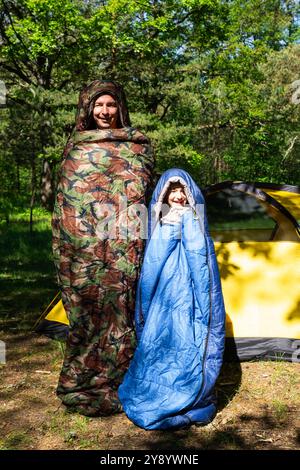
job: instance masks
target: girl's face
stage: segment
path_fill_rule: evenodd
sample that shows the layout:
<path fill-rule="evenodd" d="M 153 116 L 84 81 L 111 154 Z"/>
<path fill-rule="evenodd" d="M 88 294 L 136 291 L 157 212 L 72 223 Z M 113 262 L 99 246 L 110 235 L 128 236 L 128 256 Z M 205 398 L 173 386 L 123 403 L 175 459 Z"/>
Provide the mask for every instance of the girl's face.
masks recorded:
<path fill-rule="evenodd" d="M 185 205 L 187 201 L 187 199 L 186 195 L 182 186 L 178 186 L 171 189 L 167 199 L 167 203 L 168 203 L 170 207 L 181 207 Z"/>

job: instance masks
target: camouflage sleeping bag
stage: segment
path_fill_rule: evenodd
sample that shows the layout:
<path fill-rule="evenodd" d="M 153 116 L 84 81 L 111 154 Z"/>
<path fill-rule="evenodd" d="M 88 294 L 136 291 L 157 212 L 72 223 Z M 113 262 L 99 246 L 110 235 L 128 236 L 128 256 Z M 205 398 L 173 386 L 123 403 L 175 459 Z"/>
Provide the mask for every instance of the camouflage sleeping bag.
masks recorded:
<path fill-rule="evenodd" d="M 108 87 L 114 87 L 112 83 L 96 81 L 81 95 L 76 128 L 66 149 L 61 167 L 55 207 L 52 220 L 54 257 L 64 305 L 70 324 L 64 360 L 56 393 L 64 404 L 75 411 L 89 416 L 106 415 L 122 410 L 117 395 L 117 390 L 127 369 L 135 347 L 133 324 L 135 293 L 143 249 L 143 239 L 126 235 L 124 228 L 131 220 L 129 208 L 136 204 L 145 204 L 146 194 L 150 184 L 153 165 L 153 157 L 148 138 L 132 127 L 123 127 L 115 129 L 84 129 L 84 124 L 89 120 L 86 116 L 92 100 Z M 124 113 L 124 99 L 117 88 L 113 94 L 117 97 L 123 123 L 129 124 L 128 114 Z"/>

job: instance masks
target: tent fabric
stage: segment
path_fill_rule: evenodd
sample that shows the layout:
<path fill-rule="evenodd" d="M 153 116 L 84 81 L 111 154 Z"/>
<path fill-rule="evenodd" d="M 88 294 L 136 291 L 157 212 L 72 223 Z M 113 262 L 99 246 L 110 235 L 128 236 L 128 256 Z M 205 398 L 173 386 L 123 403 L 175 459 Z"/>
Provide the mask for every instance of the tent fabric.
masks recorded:
<path fill-rule="evenodd" d="M 164 173 L 158 183 L 150 204 L 149 215 L 152 219 L 138 288 L 135 315 L 135 322 L 138 339 L 138 345 L 128 371 L 119 390 L 119 397 L 126 415 L 137 425 L 146 429 L 165 429 L 182 427 L 195 422 L 205 424 L 212 420 L 216 411 L 216 404 L 214 394 L 214 386 L 221 367 L 224 347 L 225 331 L 225 313 L 217 264 L 212 241 L 209 235 L 202 193 L 188 174 L 181 169 L 173 169 Z M 170 182 L 179 180 L 185 187 L 190 207 L 185 210 L 179 223 L 165 223 L 158 219 L 161 202 Z"/>
<path fill-rule="evenodd" d="M 59 321 L 52 320 L 48 320 L 44 319 L 38 325 L 35 329 L 36 332 L 39 333 L 43 334 L 48 337 L 52 339 L 63 341 L 66 341 L 69 332 L 69 328 L 67 324 L 62 323 Z"/>
<path fill-rule="evenodd" d="M 243 338 L 239 337 L 226 337 L 224 356 L 224 361 L 230 362 L 243 361 L 271 360 L 274 361 L 299 362 L 300 352 L 300 338 L 296 339 L 285 338 L 253 337 L 247 337 Z"/>
<path fill-rule="evenodd" d="M 45 318 L 47 321 L 51 322 L 52 320 L 69 326 L 69 322 L 65 312 L 64 309 L 63 305 L 62 300 L 59 300 L 50 311 L 48 309 L 48 312 Z"/>
<path fill-rule="evenodd" d="M 221 276 L 223 294 L 227 311 L 225 361 L 264 360 L 279 360 L 289 361 L 294 360 L 296 352 L 295 347 L 299 348 L 300 338 L 299 308 L 300 302 L 298 287 L 300 283 L 299 248 L 299 240 L 298 231 L 294 217 L 290 214 L 289 218 L 280 210 L 283 205 L 288 212 L 290 203 L 294 209 L 299 208 L 300 188 L 293 186 L 258 183 L 253 184 L 229 181 L 210 186 L 204 192 L 208 204 L 212 194 L 237 184 L 242 198 L 246 189 L 248 195 L 258 202 L 257 195 L 266 200 L 267 209 L 271 205 L 276 209 L 277 227 L 287 240 L 283 241 L 270 239 L 272 229 L 265 241 L 256 241 L 258 231 L 245 230 L 243 234 L 247 232 L 247 241 L 214 242 Z M 50 332 L 49 325 L 50 321 L 40 325 L 40 332 L 55 338 L 55 330 Z M 62 304 L 58 307 L 68 323 Z M 229 220 L 229 213 L 225 214 L 225 221 Z M 274 201 L 280 204 L 274 207 Z M 222 230 L 217 234 L 225 234 Z M 59 321 L 57 316 L 55 311 L 55 319 Z M 209 211 L 210 207 L 206 207 L 210 217 Z"/>
<path fill-rule="evenodd" d="M 54 339 L 62 341 L 66 341 L 69 331 L 69 322 L 61 299 L 58 298 L 60 294 L 59 291 L 43 313 L 40 319 L 36 323 L 34 327 L 34 331 L 45 335 L 52 339 Z"/>
<path fill-rule="evenodd" d="M 294 361 L 296 356 L 295 348 L 300 347 L 299 298 L 300 268 L 299 262 L 300 236 L 299 225 L 295 217 L 300 205 L 300 191 L 298 187 L 256 183 L 252 184 L 240 182 L 223 182 L 206 188 L 206 197 L 209 214 L 222 281 L 222 287 L 226 305 L 226 333 L 225 360 L 275 360 Z M 253 209 L 262 215 L 255 218 Z M 254 228 L 249 229 L 251 220 L 255 222 Z M 221 200 L 225 201 L 224 207 L 220 207 Z"/>
<path fill-rule="evenodd" d="M 225 190 L 231 189 L 239 191 L 242 193 L 251 195 L 261 202 L 265 202 L 268 205 L 274 206 L 278 211 L 282 213 L 292 222 L 295 227 L 300 227 L 300 187 L 288 185 L 278 185 L 270 183 L 250 183 L 239 181 L 227 181 L 215 184 L 206 187 L 203 191 L 206 199 L 213 194 Z"/>
<path fill-rule="evenodd" d="M 294 192 L 290 189 L 289 191 L 280 189 L 263 188 L 264 192 L 280 203 L 282 206 L 286 208 L 289 212 L 297 221 L 300 226 L 300 192 Z"/>

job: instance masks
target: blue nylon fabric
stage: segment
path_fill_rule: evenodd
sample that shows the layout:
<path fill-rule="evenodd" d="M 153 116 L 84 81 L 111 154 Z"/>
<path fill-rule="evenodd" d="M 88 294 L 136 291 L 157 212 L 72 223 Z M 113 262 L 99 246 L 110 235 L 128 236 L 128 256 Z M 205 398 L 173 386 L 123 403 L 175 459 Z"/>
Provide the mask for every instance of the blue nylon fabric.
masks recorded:
<path fill-rule="evenodd" d="M 162 192 L 169 180 L 178 177 L 187 185 L 194 202 L 194 208 L 185 212 L 180 222 L 173 224 L 161 224 L 152 218 L 149 224 L 149 234 L 137 292 L 135 322 L 138 344 L 130 366 L 119 389 L 119 397 L 126 415 L 137 425 L 146 429 L 167 429 L 184 427 L 193 423 L 206 424 L 212 420 L 216 411 L 216 403 L 213 390 L 222 364 L 225 336 L 225 312 L 217 263 L 213 243 L 209 235 L 202 193 L 188 173 L 180 169 L 170 169 L 162 175 L 153 194 L 149 209 L 149 220 Z"/>

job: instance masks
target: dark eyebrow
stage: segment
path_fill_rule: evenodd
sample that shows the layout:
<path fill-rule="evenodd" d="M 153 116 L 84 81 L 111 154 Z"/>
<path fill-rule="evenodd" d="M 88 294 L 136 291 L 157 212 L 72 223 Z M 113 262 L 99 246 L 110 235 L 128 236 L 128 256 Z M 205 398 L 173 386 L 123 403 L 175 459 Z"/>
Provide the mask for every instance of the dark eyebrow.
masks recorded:
<path fill-rule="evenodd" d="M 117 106 L 117 101 L 112 98 L 111 101 L 108 101 L 107 104 L 113 104 Z M 95 102 L 95 105 L 99 105 L 101 102 L 99 103 L 97 99 Z"/>

